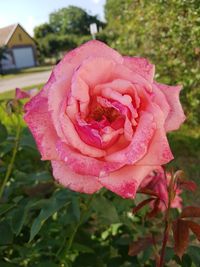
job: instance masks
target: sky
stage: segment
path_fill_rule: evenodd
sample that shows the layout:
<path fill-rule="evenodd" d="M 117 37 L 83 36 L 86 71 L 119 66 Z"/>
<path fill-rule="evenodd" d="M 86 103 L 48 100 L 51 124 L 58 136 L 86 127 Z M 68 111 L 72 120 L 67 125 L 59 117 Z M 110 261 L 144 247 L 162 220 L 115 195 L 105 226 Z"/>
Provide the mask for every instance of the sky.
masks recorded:
<path fill-rule="evenodd" d="M 73 5 L 78 6 L 86 10 L 89 14 L 94 15 L 98 15 L 100 19 L 104 19 L 104 15 L 103 8 L 106 0 L 0 0 L 0 28 L 7 26 L 11 24 L 20 23 L 27 32 L 33 37 L 33 28 L 36 26 L 48 21 L 48 15 L 53 12 L 63 7 L 67 7 L 69 5 Z"/>

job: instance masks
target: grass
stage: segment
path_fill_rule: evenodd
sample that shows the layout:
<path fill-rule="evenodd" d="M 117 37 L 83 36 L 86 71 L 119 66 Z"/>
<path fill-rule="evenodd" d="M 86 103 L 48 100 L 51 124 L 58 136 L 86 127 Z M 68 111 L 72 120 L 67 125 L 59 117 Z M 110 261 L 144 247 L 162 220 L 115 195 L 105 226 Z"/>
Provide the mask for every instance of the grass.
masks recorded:
<path fill-rule="evenodd" d="M 196 192 L 186 194 L 187 202 L 186 204 L 190 203 L 191 204 L 200 205 L 200 126 L 192 127 L 186 124 L 181 127 L 180 130 L 170 133 L 168 137 L 171 148 L 174 156 L 174 160 L 167 165 L 171 169 L 177 170 L 179 169 L 183 170 L 186 175 L 186 178 L 195 182 L 198 186 Z"/>
<path fill-rule="evenodd" d="M 48 71 L 48 70 L 52 70 L 53 66 L 51 65 L 47 65 L 49 66 L 39 66 L 31 68 L 22 69 L 18 70 L 12 70 L 7 73 L 3 75 L 0 75 L 0 79 L 9 79 L 17 76 L 21 76 L 34 73 Z"/>

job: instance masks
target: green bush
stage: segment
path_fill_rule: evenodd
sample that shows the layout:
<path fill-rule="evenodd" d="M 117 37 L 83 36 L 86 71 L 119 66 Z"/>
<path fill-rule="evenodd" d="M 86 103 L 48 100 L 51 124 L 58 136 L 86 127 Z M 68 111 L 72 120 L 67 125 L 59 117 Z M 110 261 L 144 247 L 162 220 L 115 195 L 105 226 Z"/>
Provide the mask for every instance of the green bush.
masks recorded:
<path fill-rule="evenodd" d="M 161 0 L 149 1 L 143 0 L 139 1 L 125 0 L 106 0 L 105 13 L 107 21 L 107 26 L 104 31 L 104 35 L 107 42 L 123 54 L 128 55 L 146 57 L 156 65 L 156 79 L 161 82 L 171 84 L 182 84 L 184 89 L 181 95 L 187 115 L 190 124 L 200 124 L 200 118 L 199 114 L 200 106 L 200 20 L 199 16 L 200 12 L 199 0 L 182 1 L 184 0 Z"/>

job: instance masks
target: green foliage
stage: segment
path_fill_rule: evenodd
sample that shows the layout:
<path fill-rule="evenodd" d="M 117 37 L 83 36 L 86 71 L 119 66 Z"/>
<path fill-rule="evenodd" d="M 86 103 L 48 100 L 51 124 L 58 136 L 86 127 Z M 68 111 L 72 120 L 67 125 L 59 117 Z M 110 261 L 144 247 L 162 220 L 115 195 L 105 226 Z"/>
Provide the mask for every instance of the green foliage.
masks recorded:
<path fill-rule="evenodd" d="M 184 89 L 181 95 L 187 115 L 188 119 L 191 124 L 199 124 L 200 96 L 200 76 L 199 72 L 200 62 L 200 22 L 199 15 L 200 11 L 199 0 L 194 0 L 190 1 L 174 0 L 169 1 L 163 0 L 149 1 L 143 0 L 139 1 L 135 0 L 107 0 L 105 7 L 105 14 L 107 21 L 107 26 L 104 32 L 107 42 L 123 54 L 135 56 L 147 57 L 150 61 L 156 65 L 156 79 L 161 82 L 169 84 L 182 84 Z"/>
<path fill-rule="evenodd" d="M 42 226 L 48 218 L 52 216 L 64 206 L 69 204 L 69 202 L 67 202 L 67 192 L 65 191 L 58 191 L 57 194 L 53 195 L 51 199 L 50 197 L 46 202 L 44 206 L 41 210 L 38 216 L 39 217 L 36 217 L 31 227 L 30 238 L 29 242 L 31 242 L 36 235 L 37 235 L 40 230 Z"/>
<path fill-rule="evenodd" d="M 34 36 L 36 39 L 43 38 L 47 35 L 50 34 L 54 32 L 50 24 L 46 23 L 45 23 L 43 24 L 42 24 L 38 26 L 37 25 L 34 29 Z"/>
<path fill-rule="evenodd" d="M 2 124 L 0 122 L 0 143 L 1 143 L 6 140 L 7 136 L 7 131 L 6 127 Z"/>
<path fill-rule="evenodd" d="M 65 52 L 69 50 L 74 48 L 82 43 L 91 39 L 89 27 L 90 23 L 96 23 L 98 27 L 103 27 L 104 23 L 99 20 L 96 16 L 89 15 L 86 11 L 81 8 L 74 6 L 68 6 L 70 7 L 60 9 L 60 10 L 54 12 L 49 15 L 49 23 L 45 23 L 38 26 L 34 29 L 34 36 L 37 42 L 40 58 L 41 59 L 44 57 L 50 57 L 54 56 L 58 59 L 62 58 L 61 57 L 60 52 Z"/>
<path fill-rule="evenodd" d="M 76 47 L 76 40 L 74 36 L 72 35 L 56 35 L 51 33 L 47 35 L 39 40 L 38 41 L 38 47 L 40 51 L 40 54 L 47 57 L 56 56 L 58 59 L 59 57 L 59 52 L 63 51 L 67 51 L 71 49 Z"/>
<path fill-rule="evenodd" d="M 92 23 L 100 23 L 96 16 L 92 16 L 88 14 L 87 13 L 86 11 L 81 8 L 74 6 L 68 6 L 67 8 L 63 8 L 57 11 L 50 14 L 49 19 L 49 23 L 53 29 L 54 33 L 57 33 L 65 35 L 65 34 L 69 34 L 86 35 L 90 33 L 89 30 L 89 25 Z"/>

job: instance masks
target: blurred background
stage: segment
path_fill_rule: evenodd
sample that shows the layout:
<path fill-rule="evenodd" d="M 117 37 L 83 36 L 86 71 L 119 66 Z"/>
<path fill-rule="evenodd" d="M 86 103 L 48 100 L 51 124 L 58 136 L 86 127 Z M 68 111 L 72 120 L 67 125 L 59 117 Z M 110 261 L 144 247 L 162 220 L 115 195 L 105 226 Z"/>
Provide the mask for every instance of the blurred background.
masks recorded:
<path fill-rule="evenodd" d="M 200 4 L 199 0 L 86 0 L 28 0 L 7 0 L 0 3 L 0 121 L 4 126 L 0 126 L 0 179 L 4 177 L 11 155 L 16 127 L 13 127 L 13 119 L 7 117 L 5 107 L 14 95 L 14 90 L 16 86 L 26 90 L 34 88 L 41 89 L 48 78 L 53 67 L 64 55 L 68 51 L 91 39 L 101 40 L 125 55 L 145 57 L 152 63 L 156 65 L 156 80 L 170 85 L 182 84 L 181 98 L 187 119 L 179 131 L 169 134 L 169 139 L 175 159 L 168 167 L 174 169 L 183 169 L 189 179 L 193 180 L 200 184 Z M 14 171 L 11 175 L 11 181 L 7 188 L 6 197 L 10 202 L 0 208 L 0 212 L 5 216 L 0 219 L 0 250 L 4 261 L 0 262 L 0 267 L 19 266 L 58 266 L 55 251 L 59 251 L 60 244 L 64 242 L 60 233 L 67 228 L 69 233 L 80 217 L 80 204 L 84 207 L 85 195 L 82 200 L 74 193 L 63 190 L 58 191 L 52 183 L 52 178 L 49 164 L 42 162 L 30 134 L 21 120 L 23 131 Z M 106 193 L 107 198 L 112 201 L 108 203 L 104 196 L 100 196 L 103 207 L 99 204 L 98 199 L 94 200 L 93 206 L 98 216 L 94 215 L 90 221 L 86 220 L 86 231 L 82 228 L 82 235 L 78 240 L 67 266 L 72 266 L 70 262 L 74 262 L 74 266 L 125 266 L 155 266 L 147 260 L 152 251 L 147 251 L 140 258 L 127 256 L 128 245 L 130 241 L 145 231 L 145 224 L 139 217 L 132 218 L 128 212 L 132 206 L 132 202 L 124 201 L 110 193 Z M 185 194 L 184 198 L 187 203 L 200 204 L 200 189 L 191 195 Z M 196 265 L 189 265 L 188 261 L 181 266 L 200 266 L 199 250 L 191 249 L 190 252 L 196 260 Z M 63 205 L 71 199 L 68 212 Z M 84 258 L 85 264 L 81 259 L 82 254 L 90 256 Z M 30 228 L 32 232 L 30 239 L 32 243 L 28 243 Z M 94 237 L 93 241 L 87 239 L 90 235 Z M 46 219 L 48 223 L 40 230 Z M 168 266 L 179 266 L 170 262 Z M 169 250 L 167 256 L 174 254 Z M 63 206 L 64 211 L 57 213 Z M 133 221 L 137 227 L 132 226 Z"/>

